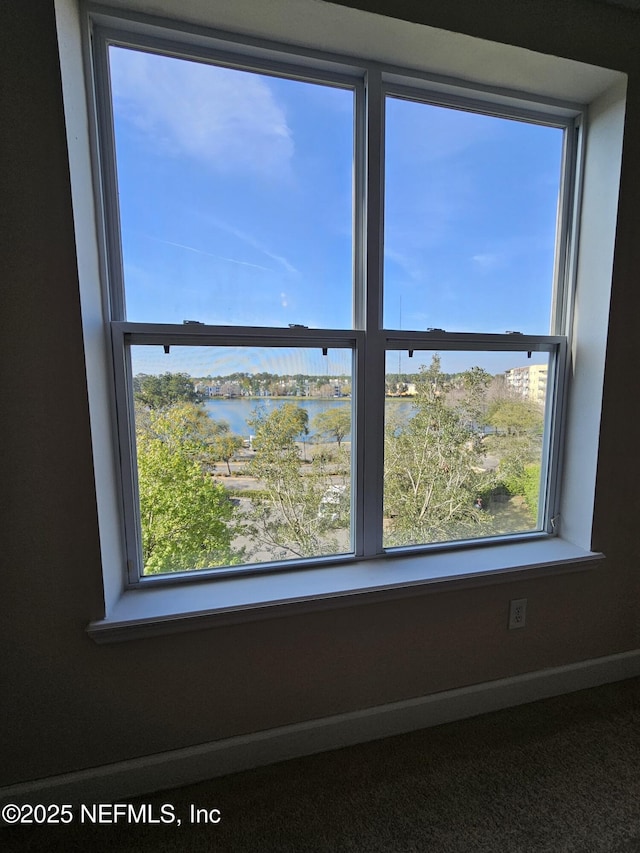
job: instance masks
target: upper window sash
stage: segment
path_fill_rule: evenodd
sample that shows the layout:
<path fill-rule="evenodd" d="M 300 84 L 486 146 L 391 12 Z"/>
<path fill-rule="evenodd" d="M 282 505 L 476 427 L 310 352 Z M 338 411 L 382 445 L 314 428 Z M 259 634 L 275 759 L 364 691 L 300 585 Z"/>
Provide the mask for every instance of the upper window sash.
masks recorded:
<path fill-rule="evenodd" d="M 364 198 L 364 110 L 365 70 L 357 65 L 319 58 L 313 60 L 290 50 L 283 52 L 273 47 L 262 47 L 215 38 L 202 39 L 193 44 L 107 26 L 95 23 L 92 32 L 94 95 L 97 121 L 96 136 L 101 184 L 102 208 L 100 215 L 106 248 L 104 261 L 108 315 L 113 322 L 127 320 L 120 207 L 118 185 L 115 128 L 109 49 L 115 47 L 227 69 L 351 91 L 354 97 L 353 112 L 353 171 L 352 196 L 353 200 L 352 229 L 351 299 L 352 317 L 350 325 L 340 324 L 341 328 L 360 327 L 357 319 L 360 302 L 353 282 L 361 282 L 364 275 L 362 240 L 365 214 L 364 206 L 357 201 Z"/>
<path fill-rule="evenodd" d="M 384 190 L 384 100 L 390 96 L 565 129 L 558 213 L 551 334 L 570 333 L 572 292 L 576 250 L 573 235 L 576 229 L 578 200 L 577 178 L 583 143 L 583 114 L 581 105 L 498 88 L 488 90 L 466 82 L 427 74 L 321 52 L 133 15 L 112 15 L 100 10 L 90 10 L 95 91 L 104 213 L 103 224 L 107 246 L 108 313 L 112 320 L 125 320 L 125 305 L 108 54 L 110 44 L 264 74 L 354 89 L 355 96 L 354 243 L 354 328 L 382 328 L 381 258 L 378 264 L 374 254 L 381 250 Z"/>
<path fill-rule="evenodd" d="M 376 91 L 381 105 L 372 112 L 373 128 L 372 132 L 382 153 L 380 157 L 380 182 L 373 178 L 370 184 L 374 194 L 374 214 L 380 218 L 374 224 L 369 237 L 380 235 L 380 243 L 385 246 L 389 243 L 384 224 L 387 187 L 385 173 L 388 156 L 385 152 L 385 135 L 388 131 L 386 106 L 389 99 L 408 102 L 427 107 L 438 107 L 470 114 L 558 129 L 563 135 L 559 163 L 557 206 L 555 220 L 555 236 L 548 325 L 538 332 L 553 335 L 568 335 L 571 331 L 573 297 L 580 194 L 579 176 L 584 144 L 584 112 L 576 105 L 550 103 L 545 106 L 518 102 L 510 92 L 479 93 L 458 88 L 450 81 L 436 88 L 431 88 L 431 81 L 423 75 L 414 77 L 384 70 L 376 77 Z M 381 312 L 379 328 L 391 328 L 395 323 L 387 321 L 390 287 L 383 280 L 378 294 L 375 282 L 373 294 L 374 302 L 368 317 Z M 380 265 L 379 278 L 383 279 L 386 266 L 382 256 L 375 258 L 376 269 Z M 461 330 L 449 326 L 445 331 L 454 333 Z M 518 330 L 520 324 L 513 322 L 510 326 Z M 419 331 L 419 326 L 408 327 Z"/>

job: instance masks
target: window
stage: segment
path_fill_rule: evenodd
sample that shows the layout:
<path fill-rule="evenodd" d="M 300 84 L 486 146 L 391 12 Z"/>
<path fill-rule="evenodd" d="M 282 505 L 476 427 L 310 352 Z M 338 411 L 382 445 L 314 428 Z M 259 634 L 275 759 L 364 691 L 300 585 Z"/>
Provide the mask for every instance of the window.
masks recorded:
<path fill-rule="evenodd" d="M 169 577 L 234 576 L 302 565 L 313 567 L 391 555 L 548 537 L 555 534 L 572 296 L 576 179 L 582 118 L 579 108 L 449 86 L 398 69 L 221 40 L 175 41 L 110 25 L 92 29 L 107 279 L 128 581 L 132 585 Z"/>

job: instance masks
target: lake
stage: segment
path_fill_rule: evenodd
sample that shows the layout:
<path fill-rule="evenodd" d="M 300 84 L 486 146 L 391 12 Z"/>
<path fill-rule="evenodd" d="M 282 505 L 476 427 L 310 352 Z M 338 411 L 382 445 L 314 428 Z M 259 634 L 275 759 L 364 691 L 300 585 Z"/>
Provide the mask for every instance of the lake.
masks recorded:
<path fill-rule="evenodd" d="M 286 403 L 293 403 L 308 411 L 310 435 L 313 435 L 312 420 L 318 413 L 337 408 L 351 407 L 351 399 L 285 398 L 212 398 L 205 401 L 204 406 L 207 413 L 212 419 L 226 421 L 229 425 L 232 432 L 246 438 L 252 433 L 246 421 L 253 419 L 256 408 L 261 407 L 268 414 Z M 345 437 L 348 441 L 350 436 Z"/>
<path fill-rule="evenodd" d="M 247 439 L 252 431 L 246 422 L 253 418 L 256 407 L 262 406 L 267 414 L 287 403 L 294 403 L 307 411 L 309 416 L 309 436 L 315 435 L 312 425 L 313 418 L 319 413 L 336 408 L 351 407 L 351 398 L 334 399 L 306 398 L 301 397 L 287 398 L 250 398 L 208 398 L 204 403 L 205 410 L 212 419 L 227 421 L 232 432 Z M 414 403 L 406 399 L 386 398 L 385 407 L 388 413 L 390 407 L 394 409 L 396 415 L 408 420 L 415 414 Z M 351 434 L 344 436 L 347 441 L 351 440 Z"/>

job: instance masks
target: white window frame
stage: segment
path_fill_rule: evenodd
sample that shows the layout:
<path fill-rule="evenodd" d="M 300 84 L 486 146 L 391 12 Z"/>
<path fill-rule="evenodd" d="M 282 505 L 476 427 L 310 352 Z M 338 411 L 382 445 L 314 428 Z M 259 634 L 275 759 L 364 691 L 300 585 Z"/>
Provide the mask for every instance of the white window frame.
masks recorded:
<path fill-rule="evenodd" d="M 352 345 L 357 365 L 354 375 L 355 438 L 352 470 L 354 547 L 351 554 L 294 561 L 304 566 L 325 565 L 336 560 L 377 558 L 388 553 L 383 544 L 383 520 L 384 368 L 386 351 L 395 347 L 416 350 L 447 351 L 547 351 L 551 357 L 545 424 L 540 507 L 535 531 L 460 542 L 430 543 L 401 550 L 415 552 L 555 535 L 557 508 L 557 477 L 562 430 L 563 394 L 566 359 L 566 328 L 571 318 L 568 256 L 572 248 L 571 217 L 575 202 L 576 165 L 579 149 L 582 112 L 572 104 L 550 115 L 543 106 L 493 103 L 491 91 L 479 100 L 467 92 L 440 94 L 430 90 L 430 81 L 414 78 L 408 86 L 409 75 L 360 61 L 348 77 L 343 72 L 353 60 L 344 59 L 334 69 L 327 59 L 317 57 L 318 71 L 300 65 L 300 58 L 287 52 L 277 62 L 278 51 L 265 44 L 266 58 L 186 45 L 178 41 L 140 36 L 118 28 L 95 26 L 93 32 L 93 52 L 98 122 L 99 157 L 105 206 L 108 276 L 126 547 L 127 585 L 183 582 L 195 575 L 185 572 L 148 576 L 143 575 L 129 345 L 136 344 L 203 346 L 218 344 L 307 347 Z M 275 73 L 297 81 L 308 80 L 353 88 L 355 102 L 354 251 L 354 330 L 332 330 L 203 326 L 142 323 L 125 323 L 125 290 L 120 237 L 114 131 L 109 84 L 108 50 L 113 46 L 143 49 L 175 57 L 205 61 L 259 73 Z M 553 336 L 388 330 L 383 325 L 383 279 L 380 252 L 373 261 L 369 246 L 383 247 L 384 106 L 389 96 L 552 126 L 564 130 L 552 310 Z M 275 571 L 290 566 L 290 561 L 198 570 L 196 574 L 222 577 L 240 572 Z"/>
<path fill-rule="evenodd" d="M 202 625 L 281 613 L 284 606 L 288 612 L 320 606 L 338 606 L 353 601 L 353 596 L 366 596 L 365 600 L 375 600 L 381 596 L 409 594 L 434 588 L 431 584 L 437 580 L 439 589 L 443 583 L 492 583 L 517 571 L 554 571 L 563 566 L 570 569 L 582 568 L 591 561 L 597 561 L 603 556 L 590 550 L 591 517 L 589 513 L 582 526 L 579 518 L 571 517 L 572 534 L 570 538 L 546 535 L 541 546 L 540 537 L 527 537 L 524 541 L 504 543 L 499 549 L 492 547 L 474 547 L 467 550 L 456 547 L 428 554 L 413 553 L 403 558 L 385 555 L 382 562 L 356 559 L 346 568 L 339 565 L 301 572 L 274 573 L 267 578 L 253 578 L 250 584 L 244 578 L 230 578 L 211 587 L 211 598 L 203 609 L 201 596 L 193 597 L 185 586 L 172 588 L 170 598 L 158 587 L 144 589 L 144 596 L 138 595 L 142 590 L 131 589 L 127 592 L 122 583 L 115 582 L 113 571 L 105 571 L 106 617 L 93 622 L 89 632 L 98 640 L 117 639 L 143 634 L 198 627 Z M 427 82 L 433 94 L 445 100 L 458 97 L 470 97 L 485 112 L 484 97 L 488 97 L 493 105 L 504 105 L 510 115 L 514 105 L 536 113 L 539 103 L 544 102 L 554 122 L 565 121 L 572 111 L 574 116 L 584 110 L 580 102 L 559 101 L 553 98 L 522 96 L 496 86 L 486 86 L 491 96 L 484 96 L 485 86 L 472 84 L 460 86 L 449 78 L 411 72 L 411 81 Z M 603 72 L 602 78 L 608 75 L 608 90 L 595 99 L 600 109 L 598 129 L 601 134 L 614 139 L 613 175 L 619 177 L 619 151 L 621 146 L 624 99 L 624 75 Z M 408 333 L 376 331 L 369 329 L 367 344 L 367 370 L 375 362 L 380 375 L 384 375 L 383 354 L 386 343 L 410 343 L 418 350 L 427 343 L 422 335 L 421 343 L 409 338 Z M 615 222 L 615 203 L 618 183 L 614 182 L 613 197 L 609 194 L 608 251 L 595 274 L 605 284 L 607 301 Z M 381 94 L 384 82 L 390 86 L 406 85 L 407 74 L 392 65 L 387 66 L 386 77 L 383 81 L 383 66 L 375 62 L 370 63 L 369 98 L 376 87 L 371 81 L 376 73 Z M 368 151 L 370 168 L 368 187 L 370 211 L 378 203 L 378 216 L 373 218 L 379 228 L 381 224 L 382 188 L 371 147 Z M 122 532 L 122 514 L 104 512 L 104 506 L 100 516 L 104 556 L 109 549 L 111 558 L 119 550 L 105 547 L 105 538 Z M 125 15 L 128 26 L 139 33 L 153 33 L 154 37 L 164 30 L 165 22 L 134 14 Z M 325 63 L 345 64 L 344 58 L 300 48 L 298 57 L 303 68 L 312 63 L 319 68 Z M 74 10 L 69 8 L 73 0 L 57 0 L 59 27 L 63 27 L 65 14 L 71 29 L 86 26 L 88 19 L 80 16 L 74 19 Z M 370 275 L 381 275 L 381 244 L 374 241 L 370 234 L 365 262 Z M 90 379 L 90 396 L 94 415 L 96 397 L 99 393 L 103 401 L 110 397 L 108 372 L 102 370 L 101 384 Z M 176 25 L 183 36 L 197 44 L 220 35 L 200 28 Z M 250 39 L 239 39 L 234 45 L 242 44 L 248 50 L 267 58 L 273 56 L 263 42 Z M 570 328 L 567 314 L 555 321 L 567 329 L 570 349 L 574 356 L 582 338 Z M 577 242 L 572 253 L 566 251 L 562 262 L 569 271 L 568 279 L 573 280 L 578 265 Z M 380 112 L 373 108 L 369 113 L 367 132 L 370 140 L 380 133 Z M 581 215 L 578 192 L 573 208 L 565 212 L 574 229 Z M 432 341 L 434 349 L 459 348 L 461 342 L 447 336 L 445 340 Z M 111 22 L 111 13 L 102 8 L 90 13 L 97 23 Z M 568 489 L 563 489 L 562 501 L 566 502 L 566 494 L 575 495 L 579 484 L 573 471 Z M 99 240 L 95 248 L 103 253 L 98 263 L 105 277 L 107 269 L 104 243 Z M 102 484 L 111 479 L 111 496 L 117 495 L 119 489 L 113 489 L 114 477 L 99 471 L 96 461 L 98 479 Z M 602 371 L 606 330 L 601 330 L 598 353 L 603 358 L 594 364 Z M 558 382 L 562 383 L 573 368 L 571 360 L 567 359 L 566 368 L 558 373 Z M 561 479 L 567 480 L 565 467 L 550 494 L 550 501 L 557 501 L 557 487 Z M 98 205 L 97 233 L 104 233 L 104 221 L 100 219 L 101 201 Z M 597 217 L 587 218 L 586 230 L 593 234 Z M 576 394 L 584 399 L 586 381 L 584 375 Z M 99 183 L 94 183 L 94 195 L 103 200 L 103 189 Z M 596 193 L 597 176 L 587 187 L 589 196 Z M 592 428 L 586 440 L 597 443 L 597 421 L 596 430 Z M 556 431 L 553 441 L 561 448 L 562 438 Z M 521 341 L 507 348 L 522 350 Z M 91 78 L 91 70 L 85 60 L 85 73 Z M 68 73 L 73 63 L 69 62 L 67 69 L 67 91 L 69 87 Z M 87 158 L 84 159 L 85 183 L 87 174 Z M 77 211 L 77 185 L 73 204 Z M 74 58 L 77 70 L 79 56 L 77 50 Z M 93 174 L 95 179 L 97 162 L 93 161 Z M 582 214 L 582 231 L 585 232 L 585 218 Z M 89 327 L 85 314 L 85 337 Z M 89 304 L 85 293 L 83 309 Z M 470 551 L 473 555 L 473 567 L 468 557 Z M 83 259 L 79 250 L 79 263 L 82 268 Z M 588 253 L 581 252 L 583 264 Z M 367 64 L 357 60 L 358 68 Z M 561 342 L 545 341 L 554 346 Z M 96 340 L 89 341 L 88 351 Z M 576 397 L 574 377 L 572 391 Z M 366 227 L 373 228 L 370 218 Z M 63 62 L 63 82 L 66 75 Z M 382 150 L 377 147 L 378 159 Z M 367 321 L 371 328 L 370 314 Z"/>

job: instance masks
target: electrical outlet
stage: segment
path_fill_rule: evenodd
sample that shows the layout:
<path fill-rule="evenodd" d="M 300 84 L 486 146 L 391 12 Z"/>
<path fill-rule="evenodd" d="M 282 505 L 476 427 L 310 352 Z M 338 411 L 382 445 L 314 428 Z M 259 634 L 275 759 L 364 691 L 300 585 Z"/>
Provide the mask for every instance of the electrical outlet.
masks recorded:
<path fill-rule="evenodd" d="M 508 625 L 509 629 L 513 629 L 524 628 L 526 623 L 526 615 L 527 599 L 510 600 L 509 621 Z"/>

